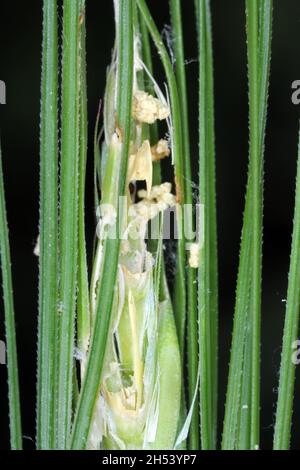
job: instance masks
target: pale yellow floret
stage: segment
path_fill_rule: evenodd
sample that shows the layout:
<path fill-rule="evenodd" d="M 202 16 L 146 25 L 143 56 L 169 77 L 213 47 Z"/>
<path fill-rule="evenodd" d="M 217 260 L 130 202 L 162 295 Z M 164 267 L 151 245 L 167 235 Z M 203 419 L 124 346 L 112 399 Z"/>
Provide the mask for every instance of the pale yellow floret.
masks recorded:
<path fill-rule="evenodd" d="M 170 156 L 170 151 L 167 140 L 161 139 L 160 139 L 156 145 L 151 147 L 152 156 L 152 160 L 155 161 L 159 161 L 166 157 Z"/>
<path fill-rule="evenodd" d="M 198 268 L 199 266 L 200 247 L 198 243 L 191 243 L 189 247 L 190 251 L 189 262 L 190 267 L 194 268 Z"/>
<path fill-rule="evenodd" d="M 142 123 L 153 124 L 157 120 L 163 120 L 169 117 L 170 113 L 168 106 L 158 99 L 151 95 L 143 91 L 138 90 L 134 93 L 133 98 L 132 112 L 133 118 L 137 121 Z"/>
<path fill-rule="evenodd" d="M 162 202 L 169 206 L 171 206 L 175 205 L 176 201 L 175 197 L 171 192 L 172 187 L 171 183 L 167 182 L 165 182 L 160 185 L 154 186 L 149 193 L 144 190 L 140 190 L 138 193 L 139 198 L 146 200 L 153 203 L 158 203 Z"/>
<path fill-rule="evenodd" d="M 146 222 L 153 218 L 161 212 L 176 204 L 176 200 L 175 196 L 171 192 L 171 187 L 172 187 L 170 183 L 164 183 L 160 185 L 152 187 L 150 193 L 144 190 L 140 190 L 137 195 L 143 200 L 131 206 L 130 211 L 130 216 L 134 217 L 134 216 L 142 218 Z"/>
<path fill-rule="evenodd" d="M 130 155 L 128 165 L 128 183 L 134 181 L 146 181 L 147 192 L 149 193 L 151 191 L 152 185 L 153 170 L 152 163 L 152 157 L 150 145 L 149 141 L 145 140 L 142 145 L 138 150 L 136 154 Z"/>

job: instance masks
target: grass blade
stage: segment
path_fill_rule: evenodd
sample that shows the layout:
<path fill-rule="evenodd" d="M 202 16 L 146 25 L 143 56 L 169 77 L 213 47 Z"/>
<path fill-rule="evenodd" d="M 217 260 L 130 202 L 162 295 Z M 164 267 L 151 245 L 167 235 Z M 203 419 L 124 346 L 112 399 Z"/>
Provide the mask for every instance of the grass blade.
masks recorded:
<path fill-rule="evenodd" d="M 252 340 L 251 329 L 249 324 L 245 333 L 245 337 L 243 359 L 243 365 L 241 385 L 241 396 L 240 403 L 238 407 L 238 420 L 237 437 L 237 441 L 236 445 L 238 450 L 250 450 L 250 441 L 251 419 L 251 354 Z"/>
<path fill-rule="evenodd" d="M 116 239 L 107 239 L 104 247 L 103 270 L 105 274 L 100 280 L 97 311 L 85 377 L 83 383 L 74 422 L 71 449 L 85 449 L 101 380 L 101 376 L 110 320 L 118 262 L 120 241 L 118 235 Z M 131 119 L 132 101 L 133 55 L 133 7 L 132 0 L 119 0 L 118 62 L 118 95 L 117 106 L 118 124 L 121 130 L 123 138 L 123 144 L 119 183 L 119 196 L 123 195 L 125 191 L 128 151 L 129 153 Z M 117 223 L 117 234 L 120 221 L 118 216 Z"/>
<path fill-rule="evenodd" d="M 11 272 L 11 266 L 8 229 L 7 223 L 3 175 L 1 147 L 0 149 L 0 250 L 3 290 L 5 321 L 6 349 L 7 356 L 8 378 L 9 417 L 10 429 L 10 441 L 12 450 L 22 450 L 22 444 L 21 415 L 20 408 L 20 398 L 18 372 L 17 353 L 15 324 L 12 279 Z"/>
<path fill-rule="evenodd" d="M 212 385 L 212 399 L 213 409 L 212 411 L 214 447 L 216 447 L 217 433 L 218 372 L 218 278 L 218 263 L 217 240 L 217 219 L 216 196 L 216 181 L 215 158 L 215 142 L 214 119 L 213 58 L 212 44 L 211 17 L 209 0 L 207 3 L 206 18 L 207 24 L 207 97 L 207 145 L 209 169 L 209 200 L 210 206 L 209 210 L 210 228 L 209 246 L 210 256 L 210 307 L 211 329 L 212 364 L 211 363 Z"/>
<path fill-rule="evenodd" d="M 80 13 L 81 1 L 64 0 L 63 35 L 62 101 L 61 165 L 60 234 L 60 279 L 59 294 L 60 310 L 58 330 L 58 360 L 56 405 L 57 415 L 57 449 L 66 449 L 71 427 L 73 367 L 76 292 L 78 223 L 78 167 L 79 145 L 79 84 L 80 80 L 78 63 L 79 51 Z"/>
<path fill-rule="evenodd" d="M 199 201 L 204 209 L 204 242 L 200 252 L 200 264 L 198 272 L 198 306 L 200 361 L 200 412 L 202 449 L 207 450 L 216 448 L 217 417 L 216 413 L 217 407 L 217 337 L 218 333 L 217 306 L 218 301 L 217 255 L 216 210 L 215 177 L 214 121 L 212 48 L 210 6 L 208 0 L 198 0 L 196 4 L 196 12 L 199 40 L 199 81 L 200 85 L 199 92 L 199 170 L 200 174 L 199 187 Z"/>
<path fill-rule="evenodd" d="M 86 36 L 85 13 L 85 6 L 83 1 L 80 15 L 82 22 L 80 44 L 80 72 L 81 76 L 80 85 L 80 130 L 79 143 L 80 147 L 79 158 L 79 180 L 78 203 L 78 288 L 77 311 L 77 325 L 78 347 L 80 351 L 86 351 L 88 346 L 87 341 L 90 331 L 90 317 L 89 294 L 87 262 L 85 231 L 85 189 L 86 169 L 87 153 L 88 133 L 87 110 L 87 90 L 86 67 Z"/>
<path fill-rule="evenodd" d="M 252 274 L 251 297 L 250 305 L 251 309 L 252 337 L 251 401 L 251 436 L 250 443 L 252 449 L 258 448 L 259 444 L 260 402 L 260 340 L 261 306 L 262 232 L 263 193 L 262 172 L 262 155 L 260 151 L 260 133 L 259 128 L 260 124 L 259 89 L 259 4 L 258 0 L 247 0 L 247 6 L 248 58 L 249 80 L 249 117 L 250 139 L 250 158 L 252 162 L 252 208 L 251 212 L 252 220 L 252 248 L 251 252 L 252 264 Z"/>
<path fill-rule="evenodd" d="M 239 265 L 237 282 L 236 297 L 232 342 L 228 381 L 226 398 L 222 445 L 223 450 L 235 449 L 237 440 L 237 430 L 240 411 L 241 396 L 245 346 L 248 323 L 249 298 L 250 294 L 250 278 L 251 274 L 250 265 L 251 233 L 250 216 L 249 217 L 251 196 L 250 175 L 249 170 L 249 176 L 244 217 L 244 223 L 242 233 Z"/>
<path fill-rule="evenodd" d="M 250 160 L 245 205 L 244 220 L 241 241 L 240 259 L 238 272 L 232 344 L 224 422 L 222 449 L 241 449 L 250 448 L 250 436 L 252 425 L 249 419 L 251 412 L 249 390 L 248 377 L 252 369 L 252 349 L 249 344 L 252 333 L 252 321 L 249 311 L 252 295 L 251 296 L 252 275 L 251 256 L 253 233 L 251 208 L 253 196 L 253 160 L 250 155 Z M 258 22 L 259 26 L 258 39 L 259 49 L 257 53 L 259 62 L 258 76 L 259 86 L 259 110 L 256 117 L 259 121 L 260 182 L 262 180 L 264 143 L 266 122 L 271 46 L 272 20 L 272 0 L 261 2 Z"/>
<path fill-rule="evenodd" d="M 186 213 L 186 218 L 185 222 L 187 229 L 194 230 L 194 224 L 192 208 L 193 200 L 191 169 L 191 160 L 188 107 L 185 64 L 183 34 L 181 4 L 181 0 L 170 0 L 170 7 L 174 45 L 175 61 L 175 67 L 182 118 L 184 163 L 185 203 L 190 206 Z M 188 386 L 189 408 L 192 404 L 197 384 L 198 364 L 198 339 L 197 316 L 197 297 L 196 270 L 188 265 L 187 272 L 187 316 L 188 330 L 187 349 L 188 371 Z M 192 450 L 197 450 L 199 447 L 199 414 L 198 397 L 195 402 L 189 437 L 189 445 Z"/>
<path fill-rule="evenodd" d="M 39 266 L 39 321 L 38 344 L 37 403 L 37 449 L 49 449 L 54 448 L 54 425 L 55 413 L 53 396 L 54 396 L 55 363 L 57 302 L 58 274 L 58 186 L 57 182 L 58 164 L 58 149 L 57 126 L 58 113 L 57 109 L 58 95 L 58 52 L 57 29 L 57 6 L 56 1 L 44 0 L 43 17 L 43 53 L 41 97 L 41 116 L 40 181 L 40 243 Z"/>
<path fill-rule="evenodd" d="M 298 336 L 300 299 L 300 135 L 299 133 L 298 156 L 295 203 L 294 223 L 290 263 L 288 287 L 285 322 L 283 339 L 278 396 L 274 440 L 274 450 L 285 450 L 289 449 L 291 433 L 291 428 L 295 375 L 295 365 L 292 360 L 291 353 L 294 341 L 296 341 Z"/>

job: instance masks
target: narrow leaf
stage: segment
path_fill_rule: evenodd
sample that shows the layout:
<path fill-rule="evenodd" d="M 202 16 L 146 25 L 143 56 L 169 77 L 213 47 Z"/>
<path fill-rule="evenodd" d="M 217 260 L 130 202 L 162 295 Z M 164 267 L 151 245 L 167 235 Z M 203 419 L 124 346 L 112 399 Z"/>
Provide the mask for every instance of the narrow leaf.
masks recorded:
<path fill-rule="evenodd" d="M 44 0 L 43 15 L 43 49 L 41 95 L 41 126 L 40 149 L 40 233 L 39 274 L 39 314 L 37 392 L 37 449 L 53 449 L 55 445 L 54 440 L 54 429 L 55 411 L 54 407 L 55 379 L 56 319 L 57 315 L 58 261 L 58 148 L 57 126 L 58 114 L 57 108 L 58 96 L 58 52 L 57 29 L 57 6 L 56 1 Z"/>
<path fill-rule="evenodd" d="M 289 449 L 291 435 L 291 431 L 294 391 L 295 375 L 295 365 L 292 359 L 292 352 L 298 337 L 299 321 L 300 295 L 300 135 L 299 133 L 298 157 L 295 202 L 294 225 L 292 239 L 292 243 L 288 284 L 286 311 L 281 360 L 279 387 L 277 406 L 274 440 L 274 450 L 285 450 Z"/>
<path fill-rule="evenodd" d="M 86 240 L 85 237 L 85 187 L 86 173 L 87 151 L 88 133 L 87 110 L 87 90 L 86 67 L 86 33 L 85 16 L 84 1 L 80 13 L 82 22 L 79 53 L 80 53 L 80 117 L 80 128 L 79 143 L 80 147 L 79 158 L 79 181 L 78 204 L 78 275 L 77 326 L 78 346 L 80 351 L 86 351 L 87 347 L 87 342 L 90 332 L 90 317 L 89 294 L 87 267 Z"/>
<path fill-rule="evenodd" d="M 216 210 L 215 167 L 214 126 L 213 77 L 211 24 L 210 13 L 210 3 L 206 0 L 198 0 L 196 4 L 196 8 L 199 43 L 199 201 L 204 212 L 203 221 L 199 219 L 199 229 L 204 231 L 203 243 L 200 249 L 200 255 L 198 275 L 198 307 L 200 362 L 200 412 L 202 449 L 206 450 L 216 448 L 217 418 L 217 373 L 218 365 L 217 361 L 218 351 L 217 341 L 218 331 L 217 306 L 218 302 L 217 253 Z"/>
<path fill-rule="evenodd" d="M 252 357 L 253 345 L 249 345 L 253 340 L 253 320 L 250 314 L 250 307 L 252 300 L 252 264 L 253 216 L 251 212 L 253 208 L 253 149 L 250 157 L 242 234 L 238 275 L 231 354 L 225 411 L 222 446 L 223 449 L 247 449 L 251 448 L 250 438 L 252 426 L 251 420 L 252 400 Z M 264 145 L 266 121 L 271 47 L 272 19 L 272 0 L 261 2 L 257 20 L 260 29 L 257 33 L 256 49 L 258 64 L 257 76 L 259 97 L 258 104 L 259 108 L 256 112 L 255 117 L 258 122 L 258 136 L 260 175 L 259 182 L 262 182 Z M 257 341 L 254 347 L 257 354 Z M 254 47 L 251 42 L 248 47 Z"/>
<path fill-rule="evenodd" d="M 17 352 L 14 309 L 13 294 L 9 240 L 6 212 L 4 187 L 1 148 L 0 149 L 0 253 L 4 303 L 5 323 L 6 346 L 8 375 L 9 420 L 10 426 L 10 441 L 12 450 L 22 450 L 22 445 L 21 415 L 20 408 L 20 398 L 18 372 Z"/>
<path fill-rule="evenodd" d="M 81 1 L 64 0 L 63 31 L 63 49 L 62 90 L 61 175 L 60 184 L 61 188 L 60 199 L 60 274 L 59 297 L 58 346 L 57 392 L 56 397 L 57 423 L 57 449 L 66 449 L 71 429 L 73 377 L 74 335 L 75 325 L 75 309 L 78 249 L 78 176 L 79 140 L 79 84 L 80 80 L 79 61 L 79 42 L 81 22 L 80 11 Z"/>
<path fill-rule="evenodd" d="M 186 229 L 192 233 L 195 227 L 193 216 L 193 197 L 191 167 L 190 136 L 186 79 L 184 49 L 181 0 L 170 0 L 170 8 L 172 24 L 172 31 L 174 46 L 175 67 L 182 120 L 184 164 L 184 172 L 185 202 L 187 209 L 185 213 L 185 223 Z M 198 350 L 197 306 L 197 296 L 196 269 L 188 266 L 187 271 L 187 321 L 188 331 L 187 348 L 188 370 L 188 386 L 189 408 L 191 407 L 194 399 L 195 390 L 197 385 L 198 361 L 199 363 Z M 197 450 L 199 447 L 199 411 L 198 396 L 197 396 L 192 417 L 189 438 L 190 449 Z M 192 238 L 189 242 L 195 242 Z"/>

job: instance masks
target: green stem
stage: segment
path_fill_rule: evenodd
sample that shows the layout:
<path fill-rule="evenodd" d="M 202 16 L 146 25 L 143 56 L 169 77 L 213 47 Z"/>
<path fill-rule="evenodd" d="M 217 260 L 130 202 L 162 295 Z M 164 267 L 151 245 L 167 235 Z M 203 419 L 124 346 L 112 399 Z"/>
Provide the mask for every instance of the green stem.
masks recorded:
<path fill-rule="evenodd" d="M 181 4 L 181 0 L 170 0 L 170 7 L 174 44 L 175 61 L 175 66 L 181 110 L 183 135 L 184 169 L 185 203 L 189 206 L 186 215 L 185 223 L 187 230 L 194 230 L 194 224 L 192 208 L 193 200 L 191 169 L 190 137 L 189 130 L 188 104 L 185 67 Z M 191 406 L 194 396 L 197 384 L 198 364 L 198 346 L 197 311 L 197 295 L 196 272 L 194 268 L 188 267 L 187 270 L 187 309 L 188 315 L 187 319 L 188 327 L 187 355 L 188 365 L 188 386 L 189 406 Z M 199 447 L 199 403 L 197 398 L 195 402 L 189 437 L 189 445 L 192 450 L 197 450 Z"/>
<path fill-rule="evenodd" d="M 54 438 L 54 429 L 55 411 L 54 407 L 55 357 L 56 339 L 55 335 L 57 310 L 58 264 L 58 189 L 57 179 L 58 167 L 57 161 L 58 157 L 57 123 L 58 115 L 57 105 L 58 99 L 58 57 L 57 24 L 57 6 L 56 1 L 44 0 L 43 15 L 43 48 L 41 96 L 41 131 L 40 164 L 40 237 L 39 274 L 39 317 L 38 350 L 37 397 L 37 449 L 53 449 L 55 445 Z"/>
<path fill-rule="evenodd" d="M 197 22 L 199 39 L 199 80 L 200 84 L 199 93 L 199 139 L 200 143 L 199 152 L 199 201 L 204 211 L 204 221 L 199 221 L 200 229 L 204 229 L 204 238 L 200 253 L 200 262 L 198 274 L 198 306 L 200 361 L 200 409 L 202 450 L 215 449 L 216 445 L 217 419 L 217 371 L 218 367 L 217 358 L 218 351 L 217 342 L 218 329 L 217 310 L 218 299 L 217 256 L 216 209 L 215 178 L 214 120 L 212 47 L 210 9 L 209 2 L 205 0 L 197 0 L 196 5 Z M 200 226 L 204 222 L 204 228 Z"/>
<path fill-rule="evenodd" d="M 250 441 L 251 419 L 251 359 L 252 337 L 250 328 L 248 326 L 248 331 L 245 332 L 244 351 L 244 355 L 242 375 L 241 393 L 241 397 L 238 409 L 239 418 L 238 416 L 237 442 L 237 450 L 250 450 Z"/>
<path fill-rule="evenodd" d="M 77 323 L 78 346 L 80 350 L 86 351 L 87 347 L 87 342 L 90 332 L 90 317 L 89 294 L 87 267 L 86 242 L 85 237 L 85 189 L 86 171 L 87 151 L 88 135 L 87 112 L 87 94 L 86 71 L 86 35 L 85 16 L 84 1 L 81 11 L 83 24 L 81 30 L 80 51 L 81 70 L 80 93 L 80 134 L 79 173 L 78 216 L 79 220 L 78 235 L 78 288 L 77 311 L 78 316 Z"/>
<path fill-rule="evenodd" d="M 16 337 L 14 307 L 13 294 L 9 240 L 6 211 L 2 163 L 1 147 L 0 150 L 0 251 L 3 291 L 5 322 L 6 348 L 8 375 L 9 420 L 10 426 L 10 441 L 12 450 L 22 450 L 22 435 L 21 422 L 20 399 L 18 372 Z"/>
<path fill-rule="evenodd" d="M 209 172 L 209 177 L 208 181 L 209 189 L 208 199 L 209 205 L 209 216 L 210 232 L 209 241 L 210 263 L 210 305 L 211 335 L 212 361 L 211 365 L 212 385 L 212 412 L 213 434 L 213 447 L 216 448 L 217 442 L 217 422 L 218 418 L 217 414 L 218 404 L 218 313 L 218 262 L 217 239 L 217 217 L 216 194 L 215 145 L 214 112 L 214 93 L 213 70 L 213 59 L 212 40 L 211 21 L 210 4 L 207 0 L 206 14 L 207 32 L 207 136 Z"/>
<path fill-rule="evenodd" d="M 244 220 L 241 241 L 240 257 L 237 282 L 236 297 L 232 342 L 227 389 L 225 409 L 225 414 L 223 430 L 222 447 L 223 450 L 235 449 L 237 440 L 237 428 L 240 411 L 243 365 L 248 317 L 249 305 L 250 278 L 251 274 L 250 263 L 251 235 L 250 212 L 251 191 L 250 178 L 251 173 L 249 168 L 249 176 L 246 197 Z"/>
<path fill-rule="evenodd" d="M 103 271 L 105 275 L 100 278 L 97 310 L 85 377 L 83 382 L 75 418 L 71 445 L 71 449 L 85 449 L 95 406 L 99 391 L 105 351 L 110 323 L 110 318 L 114 295 L 114 288 L 116 280 L 120 242 L 118 235 L 120 221 L 118 216 L 116 229 L 117 239 L 108 238 L 105 242 L 103 260 Z M 133 71 L 133 8 L 132 0 L 120 0 L 119 5 L 118 57 L 118 90 L 117 109 L 118 125 L 122 134 L 123 142 L 118 193 L 121 197 L 125 192 L 127 164 L 130 140 L 132 95 Z"/>
<path fill-rule="evenodd" d="M 78 251 L 78 181 L 79 135 L 79 84 L 80 80 L 79 69 L 79 51 L 80 15 L 80 1 L 64 0 L 63 35 L 62 101 L 61 166 L 60 232 L 60 297 L 58 335 L 58 360 L 56 405 L 57 415 L 57 449 L 66 449 L 71 429 L 72 392 L 74 342 L 76 286 Z"/>
<path fill-rule="evenodd" d="M 257 449 L 259 445 L 260 405 L 260 363 L 261 295 L 262 227 L 263 190 L 262 177 L 262 156 L 260 150 L 260 136 L 259 127 L 260 123 L 259 90 L 259 11 L 258 0 L 247 0 L 247 8 L 248 54 L 249 80 L 249 111 L 250 133 L 250 157 L 253 166 L 252 168 L 253 174 L 252 183 L 252 248 L 251 252 L 252 266 L 251 310 L 252 326 L 252 363 L 251 386 L 251 449 Z"/>
<path fill-rule="evenodd" d="M 241 241 L 241 245 L 237 284 L 232 343 L 226 400 L 222 445 L 223 449 L 245 448 L 246 443 L 250 449 L 250 439 L 251 423 L 249 419 L 251 409 L 241 411 L 241 407 L 252 400 L 245 398 L 248 388 L 245 370 L 251 371 L 252 352 L 244 356 L 251 346 L 249 336 L 252 329 L 249 308 L 251 293 L 251 278 L 252 274 L 251 265 L 252 225 L 251 205 L 252 201 L 252 171 L 253 165 L 250 159 L 246 194 L 244 218 Z M 266 125 L 267 105 L 271 49 L 272 15 L 272 0 L 267 0 L 263 4 L 260 14 L 259 50 L 260 64 L 259 76 L 260 80 L 260 119 L 260 141 L 261 165 L 263 160 L 265 129 Z M 246 416 L 239 423 L 241 413 Z"/>
<path fill-rule="evenodd" d="M 293 403 L 295 376 L 295 363 L 292 361 L 291 354 L 294 343 L 298 337 L 300 300 L 300 133 L 299 133 L 298 156 L 295 203 L 294 223 L 291 252 L 289 275 L 285 321 L 282 350 L 277 408 L 274 438 L 274 450 L 285 450 L 289 449 L 291 433 Z"/>

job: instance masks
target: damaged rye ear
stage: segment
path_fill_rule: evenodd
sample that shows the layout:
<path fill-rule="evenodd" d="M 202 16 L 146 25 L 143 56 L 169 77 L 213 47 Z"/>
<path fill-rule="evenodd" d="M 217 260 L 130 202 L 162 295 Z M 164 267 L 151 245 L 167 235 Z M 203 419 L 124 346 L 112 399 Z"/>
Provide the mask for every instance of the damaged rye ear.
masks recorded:
<path fill-rule="evenodd" d="M 170 111 L 166 102 L 140 90 L 134 90 L 131 120 L 131 138 L 126 175 L 126 202 L 124 206 L 124 222 L 122 228 L 117 278 L 114 295 L 100 387 L 88 442 L 88 449 L 173 449 L 176 441 L 181 401 L 181 359 L 171 301 L 159 302 L 160 277 L 161 239 L 158 244 L 157 252 L 154 256 L 146 249 L 145 236 L 148 221 L 176 203 L 176 198 L 171 192 L 172 184 L 166 183 L 152 187 L 153 171 L 153 162 L 171 154 L 167 144 L 163 139 L 151 148 L 149 140 L 142 137 L 144 126 L 152 125 L 158 120 L 170 118 Z M 116 151 L 116 144 L 122 146 L 115 129 L 112 135 L 105 135 L 107 147 L 103 169 L 101 212 L 98 246 L 94 264 L 91 289 L 92 308 L 95 313 L 99 295 L 98 286 L 102 276 L 105 233 L 104 226 L 112 222 L 106 216 L 108 211 L 102 211 L 102 203 L 111 204 L 117 208 L 115 187 L 118 181 L 121 150 Z M 106 95 L 113 101 L 105 102 L 106 133 L 115 117 L 118 123 L 118 110 L 115 106 L 115 92 L 111 86 L 118 81 L 113 75 L 119 68 L 113 65 L 109 71 Z M 138 195 L 141 200 L 137 203 L 128 190 L 129 184 L 138 181 L 146 181 L 146 190 L 139 191 Z M 134 63 L 140 63 L 139 49 L 136 45 L 134 49 Z M 82 380 L 87 370 L 84 366 L 82 370 Z M 119 22 L 116 22 L 118 36 Z M 135 76 L 132 83 L 138 83 Z M 134 68 L 135 74 L 141 70 Z"/>

